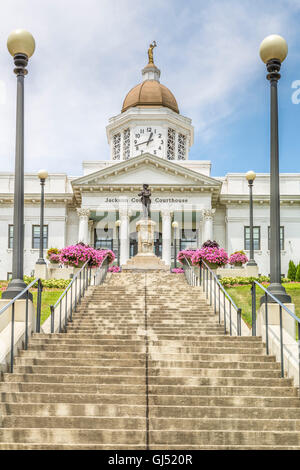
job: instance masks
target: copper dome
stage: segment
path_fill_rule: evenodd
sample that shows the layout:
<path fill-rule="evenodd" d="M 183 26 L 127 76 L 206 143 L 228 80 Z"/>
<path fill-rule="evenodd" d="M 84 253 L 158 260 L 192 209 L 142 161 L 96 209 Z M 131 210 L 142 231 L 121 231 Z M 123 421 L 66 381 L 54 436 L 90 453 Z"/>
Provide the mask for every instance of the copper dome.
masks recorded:
<path fill-rule="evenodd" d="M 123 112 L 132 107 L 166 107 L 171 109 L 177 113 L 179 113 L 177 102 L 174 96 L 169 89 L 156 80 L 146 80 L 131 89 L 125 98 L 122 108 L 122 112 Z"/>

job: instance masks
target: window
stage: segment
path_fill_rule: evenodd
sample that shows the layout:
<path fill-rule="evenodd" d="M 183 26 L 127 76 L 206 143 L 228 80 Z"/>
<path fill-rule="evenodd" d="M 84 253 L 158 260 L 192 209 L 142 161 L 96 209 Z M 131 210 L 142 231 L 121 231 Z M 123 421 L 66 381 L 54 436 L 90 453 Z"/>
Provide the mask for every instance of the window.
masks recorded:
<path fill-rule="evenodd" d="M 122 134 L 118 133 L 113 136 L 113 160 L 120 160 L 121 144 L 121 135 Z"/>
<path fill-rule="evenodd" d="M 32 248 L 35 249 L 39 249 L 40 243 L 40 225 L 33 225 L 32 228 Z M 48 226 L 46 225 L 44 225 L 43 242 L 43 247 L 45 250 L 48 246 Z"/>
<path fill-rule="evenodd" d="M 9 282 L 12 278 L 12 272 L 7 272 L 7 279 Z"/>
<path fill-rule="evenodd" d="M 128 128 L 129 129 L 125 129 L 123 133 L 123 159 L 126 160 L 130 158 L 130 129 Z"/>
<path fill-rule="evenodd" d="M 186 148 L 186 137 L 182 134 L 179 133 L 178 136 L 178 160 L 185 160 Z"/>
<path fill-rule="evenodd" d="M 253 240 L 254 250 L 260 250 L 261 243 L 260 238 L 260 227 L 256 226 L 254 226 L 253 229 Z M 250 228 L 249 226 L 245 226 L 244 229 L 244 249 L 246 250 L 250 250 Z"/>
<path fill-rule="evenodd" d="M 282 225 L 280 228 L 280 249 L 283 250 L 284 250 L 284 228 Z M 268 250 L 270 250 L 270 225 L 268 228 Z"/>
<path fill-rule="evenodd" d="M 11 223 L 8 227 L 8 248 L 12 249 L 13 247 L 13 227 L 14 227 Z"/>
<path fill-rule="evenodd" d="M 175 130 L 168 128 L 168 132 L 167 149 L 167 159 L 170 160 L 174 160 L 175 158 Z"/>

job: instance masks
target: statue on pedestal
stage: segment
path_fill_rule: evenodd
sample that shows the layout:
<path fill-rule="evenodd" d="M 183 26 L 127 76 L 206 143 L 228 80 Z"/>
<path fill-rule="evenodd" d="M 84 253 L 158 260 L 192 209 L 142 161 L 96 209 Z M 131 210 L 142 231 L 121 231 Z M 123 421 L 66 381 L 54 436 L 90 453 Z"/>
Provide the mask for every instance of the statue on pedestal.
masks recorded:
<path fill-rule="evenodd" d="M 143 206 L 143 216 L 145 219 L 149 219 L 150 217 L 150 209 L 151 201 L 150 197 L 151 195 L 151 191 L 148 184 L 143 184 L 143 190 L 137 195 L 141 197 L 141 201 Z"/>
<path fill-rule="evenodd" d="M 158 46 L 157 45 L 156 41 L 153 41 L 150 45 L 148 51 L 148 64 L 154 64 L 153 55 L 153 49 Z"/>

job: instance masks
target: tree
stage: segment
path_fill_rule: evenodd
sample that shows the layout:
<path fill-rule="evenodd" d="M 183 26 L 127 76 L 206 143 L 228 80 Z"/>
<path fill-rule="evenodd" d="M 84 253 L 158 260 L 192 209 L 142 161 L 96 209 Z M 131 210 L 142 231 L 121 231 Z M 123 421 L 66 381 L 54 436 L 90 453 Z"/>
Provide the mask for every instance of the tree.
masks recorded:
<path fill-rule="evenodd" d="M 300 264 L 299 262 L 297 269 L 295 279 L 297 282 L 300 282 Z"/>
<path fill-rule="evenodd" d="M 287 276 L 289 280 L 295 281 L 296 276 L 297 268 L 294 262 L 291 260 L 289 263 L 289 267 Z"/>

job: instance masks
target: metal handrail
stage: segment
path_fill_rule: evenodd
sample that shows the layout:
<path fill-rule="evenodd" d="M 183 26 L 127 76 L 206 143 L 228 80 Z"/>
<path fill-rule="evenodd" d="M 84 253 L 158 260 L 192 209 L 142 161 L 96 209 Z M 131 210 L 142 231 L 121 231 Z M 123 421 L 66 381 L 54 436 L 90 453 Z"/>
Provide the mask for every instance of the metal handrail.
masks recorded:
<path fill-rule="evenodd" d="M 241 323 L 242 309 L 237 307 L 237 306 L 231 297 L 222 285 L 218 279 L 216 275 L 202 259 L 200 266 L 200 273 L 199 280 L 194 272 L 190 263 L 188 259 L 184 257 L 189 269 L 192 274 L 189 274 L 192 285 L 197 285 L 202 286 L 203 292 L 207 293 L 206 294 L 207 301 L 209 295 L 209 305 L 212 306 L 212 300 L 213 294 L 212 283 L 214 286 L 214 314 L 219 314 L 219 325 L 221 322 L 221 302 L 220 295 L 222 290 L 223 296 L 223 307 L 224 329 L 225 335 L 229 330 L 229 334 L 232 335 L 232 307 L 236 310 L 237 314 L 236 332 L 238 336 L 241 336 Z M 227 328 L 226 321 L 226 308 L 225 301 L 226 297 L 229 302 L 229 329 Z M 217 306 L 217 286 L 218 288 L 218 309 Z M 210 276 L 210 289 L 208 286 L 208 279 Z"/>
<path fill-rule="evenodd" d="M 254 326 L 254 330 L 256 334 L 256 285 L 264 291 L 265 299 L 265 318 L 266 340 L 266 350 L 267 356 L 269 353 L 269 332 L 268 309 L 268 296 L 279 306 L 279 315 L 280 337 L 280 351 L 281 373 L 281 377 L 284 377 L 284 355 L 283 336 L 283 332 L 282 309 L 283 309 L 297 322 L 298 334 L 298 351 L 299 383 L 299 388 L 300 386 L 300 319 L 285 305 L 280 301 L 272 294 L 262 285 L 258 281 L 253 281 L 251 289 L 252 291 L 252 322 Z"/>
<path fill-rule="evenodd" d="M 103 282 L 106 276 L 108 269 L 108 264 L 109 266 L 108 260 L 109 256 L 107 255 L 106 255 L 101 264 L 97 269 L 93 276 L 94 280 L 94 285 L 96 285 L 96 279 L 99 273 L 105 268 L 100 280 L 100 284 Z"/>
<path fill-rule="evenodd" d="M 63 332 L 62 331 L 62 301 L 65 297 L 65 308 L 64 323 L 63 325 L 65 333 L 66 331 L 68 317 L 72 322 L 73 307 L 77 308 L 77 304 L 81 302 L 81 298 L 90 283 L 91 271 L 89 276 L 88 273 L 88 269 L 91 270 L 88 266 L 89 260 L 87 260 L 78 272 L 73 278 L 54 305 L 50 305 L 51 325 L 51 333 L 54 333 L 55 314 L 55 310 L 58 304 L 60 308 L 59 317 L 59 333 Z M 69 316 L 68 314 L 67 295 L 70 289 L 71 291 L 70 314 Z M 75 301 L 73 305 L 73 286 L 75 286 Z M 77 284 L 78 278 L 80 283 L 79 290 L 79 297 L 78 292 Z"/>
<path fill-rule="evenodd" d="M 55 310 L 59 305 L 59 333 L 67 331 L 67 322 L 70 321 L 72 322 L 73 310 L 76 310 L 77 305 L 81 303 L 81 300 L 84 295 L 86 290 L 91 284 L 91 272 L 92 268 L 88 264 L 90 260 L 87 260 L 84 264 L 80 270 L 73 278 L 69 284 L 54 305 L 50 305 L 51 319 L 51 333 L 54 333 L 55 319 Z M 94 286 L 95 284 L 95 280 L 97 275 L 101 270 L 109 255 L 106 255 L 94 275 Z M 62 324 L 62 301 L 65 297 L 65 311 L 63 325 Z M 71 289 L 70 298 L 71 296 L 69 309 L 68 306 L 68 299 L 67 294 Z M 79 281 L 79 293 L 78 290 L 78 279 Z M 73 297 L 73 286 L 74 288 L 74 300 Z M 103 275 L 100 284 L 103 280 Z"/>
<path fill-rule="evenodd" d="M 11 340 L 10 363 L 10 372 L 13 373 L 14 355 L 14 334 L 15 312 L 15 302 L 25 295 L 26 293 L 25 323 L 25 336 L 24 349 L 27 350 L 28 346 L 28 309 L 29 293 L 29 289 L 33 287 L 38 282 L 37 301 L 36 329 L 36 332 L 40 332 L 41 318 L 41 297 L 43 286 L 40 278 L 36 278 L 21 292 L 9 302 L 4 307 L 0 309 L 0 316 L 8 309 L 12 306 L 11 335 Z"/>

